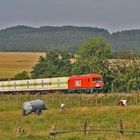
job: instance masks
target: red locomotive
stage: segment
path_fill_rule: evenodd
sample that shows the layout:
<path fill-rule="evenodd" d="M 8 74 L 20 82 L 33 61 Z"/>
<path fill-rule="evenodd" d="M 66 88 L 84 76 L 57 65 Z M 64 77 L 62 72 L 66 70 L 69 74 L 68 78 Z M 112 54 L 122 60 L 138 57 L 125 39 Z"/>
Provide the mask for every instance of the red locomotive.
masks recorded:
<path fill-rule="evenodd" d="M 102 76 L 99 74 L 88 74 L 86 75 L 70 76 L 68 82 L 68 88 L 71 93 L 78 92 L 83 92 L 90 93 L 97 92 L 101 91 L 104 85 L 104 83 L 102 79 Z"/>

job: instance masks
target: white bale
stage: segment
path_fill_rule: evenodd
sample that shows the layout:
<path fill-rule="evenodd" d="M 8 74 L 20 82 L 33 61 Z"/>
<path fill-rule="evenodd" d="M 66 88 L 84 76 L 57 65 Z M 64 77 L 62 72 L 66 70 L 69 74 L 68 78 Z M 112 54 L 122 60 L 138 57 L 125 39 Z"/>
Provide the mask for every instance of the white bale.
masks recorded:
<path fill-rule="evenodd" d="M 42 100 L 38 99 L 36 100 L 30 101 L 23 103 L 23 109 L 25 112 L 25 114 L 28 114 L 32 112 L 36 112 L 37 110 L 40 111 L 45 110 L 46 109 L 45 104 L 46 103 Z"/>

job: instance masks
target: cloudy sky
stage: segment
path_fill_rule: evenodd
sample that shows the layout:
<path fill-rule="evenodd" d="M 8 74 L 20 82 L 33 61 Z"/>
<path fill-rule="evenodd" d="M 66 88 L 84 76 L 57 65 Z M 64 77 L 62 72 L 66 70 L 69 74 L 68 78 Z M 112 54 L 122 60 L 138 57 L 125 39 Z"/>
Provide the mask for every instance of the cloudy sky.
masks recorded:
<path fill-rule="evenodd" d="M 129 29 L 140 29 L 140 0 L 0 0 L 0 29 L 3 29 L 7 27 L 18 25 L 24 25 L 36 27 L 48 25 L 56 26 L 67 25 L 86 26 L 99 27 L 107 29 L 111 32 Z"/>

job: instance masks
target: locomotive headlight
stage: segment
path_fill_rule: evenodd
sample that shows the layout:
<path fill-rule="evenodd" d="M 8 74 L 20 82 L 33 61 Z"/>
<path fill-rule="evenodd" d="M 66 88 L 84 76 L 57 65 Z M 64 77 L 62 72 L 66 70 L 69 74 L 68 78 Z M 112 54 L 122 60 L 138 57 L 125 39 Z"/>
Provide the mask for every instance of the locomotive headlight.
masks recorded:
<path fill-rule="evenodd" d="M 98 83 L 97 82 L 95 86 L 97 87 L 100 87 L 100 84 Z"/>

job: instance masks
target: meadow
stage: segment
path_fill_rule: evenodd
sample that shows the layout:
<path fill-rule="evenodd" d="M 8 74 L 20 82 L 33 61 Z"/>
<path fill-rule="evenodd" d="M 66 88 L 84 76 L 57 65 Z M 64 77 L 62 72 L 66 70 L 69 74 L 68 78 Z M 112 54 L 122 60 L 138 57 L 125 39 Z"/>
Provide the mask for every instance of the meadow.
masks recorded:
<path fill-rule="evenodd" d="M 30 72 L 31 71 L 33 66 L 37 63 L 38 59 L 40 56 L 44 56 L 45 54 L 46 53 L 36 52 L 0 52 L 0 79 L 6 78 L 10 78 L 13 77 L 18 73 L 23 72 L 21 71 L 26 71 Z"/>
<path fill-rule="evenodd" d="M 86 135 L 82 132 L 76 132 L 60 134 L 56 135 L 56 137 L 52 137 L 49 135 L 51 131 L 52 125 L 55 125 L 57 131 L 64 130 L 69 130 L 80 129 L 84 127 L 85 117 L 88 121 L 88 126 L 93 129 L 119 129 L 119 121 L 123 119 L 124 128 L 127 130 L 140 130 L 140 94 L 127 95 L 121 94 L 116 95 L 110 94 L 111 95 L 97 94 L 93 95 L 79 94 L 59 94 L 61 93 L 49 94 L 49 93 L 45 95 L 36 94 L 38 95 L 28 95 L 30 94 L 22 95 L 0 95 L 0 140 L 60 140 L 121 140 L 119 139 L 128 140 L 140 140 L 140 134 L 131 134 L 125 133 L 122 139 L 121 133 L 111 132 L 90 132 L 90 134 Z M 43 113 L 39 116 L 33 113 L 27 116 L 21 116 L 23 102 L 35 99 L 40 99 L 44 100 L 48 108 L 48 110 L 41 112 Z M 115 105 L 119 99 L 127 99 L 127 106 L 125 107 Z M 60 106 L 61 102 L 65 104 L 65 109 L 60 111 Z M 22 132 L 19 131 L 20 127 L 22 130 Z"/>

